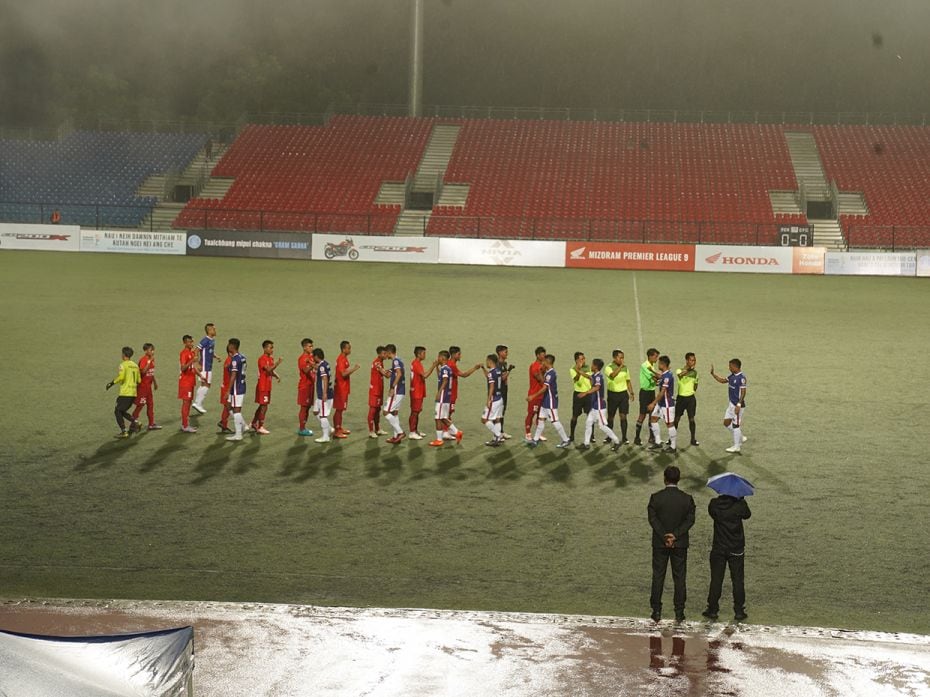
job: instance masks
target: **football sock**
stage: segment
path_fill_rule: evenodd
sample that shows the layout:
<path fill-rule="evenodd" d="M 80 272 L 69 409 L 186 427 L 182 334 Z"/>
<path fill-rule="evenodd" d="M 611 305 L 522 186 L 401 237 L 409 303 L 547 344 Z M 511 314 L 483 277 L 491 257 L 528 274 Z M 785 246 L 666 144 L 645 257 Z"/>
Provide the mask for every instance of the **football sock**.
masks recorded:
<path fill-rule="evenodd" d="M 677 448 L 677 428 L 673 425 L 668 428 L 668 434 L 670 443 L 670 447 L 673 449 Z"/>
<path fill-rule="evenodd" d="M 536 430 L 533 439 L 537 441 L 539 440 L 543 432 L 545 425 L 545 420 L 538 420 Z"/>
<path fill-rule="evenodd" d="M 187 400 L 182 402 L 181 413 L 181 421 L 183 429 L 189 427 L 189 417 L 191 406 L 191 402 Z"/>
<path fill-rule="evenodd" d="M 391 426 L 393 430 L 395 437 L 403 433 L 398 416 L 391 414 L 386 414 L 385 417 L 388 422 Z"/>
<path fill-rule="evenodd" d="M 560 437 L 563 442 L 569 439 L 561 422 L 557 421 L 552 423 Z"/>
<path fill-rule="evenodd" d="M 635 432 L 635 438 L 640 440 L 641 436 L 642 424 L 643 423 L 638 421 L 636 425 Z"/>
<path fill-rule="evenodd" d="M 495 426 L 494 422 L 489 421 L 484 423 L 486 424 L 485 425 L 492 434 L 496 436 L 494 425 Z"/>
<path fill-rule="evenodd" d="M 732 429 L 733 435 L 734 446 L 740 447 L 742 443 L 742 432 L 740 427 L 736 427 Z"/>
<path fill-rule="evenodd" d="M 132 414 L 133 421 L 134 420 L 136 420 L 141 413 L 144 405 L 140 404 L 137 404 Z M 150 424 L 152 420 L 150 417 Z"/>
<path fill-rule="evenodd" d="M 199 406 L 203 406 L 203 402 L 208 392 L 209 388 L 205 386 L 199 386 L 196 391 L 194 403 Z"/>
<path fill-rule="evenodd" d="M 343 414 L 342 410 L 335 410 L 333 420 L 333 426 L 337 431 L 342 429 L 342 414 Z"/>
<path fill-rule="evenodd" d="M 125 431 L 125 425 L 124 421 L 123 412 L 117 406 L 114 411 L 116 421 L 121 431 Z"/>
<path fill-rule="evenodd" d="M 450 423 L 448 427 L 448 431 L 450 435 L 455 436 L 458 432 L 458 430 L 455 425 Z"/>
<path fill-rule="evenodd" d="M 660 431 L 658 422 L 650 423 L 650 431 L 655 443 L 660 443 Z"/>
<path fill-rule="evenodd" d="M 376 408 L 373 419 L 374 425 L 374 431 L 380 430 L 380 426 L 381 412 L 380 410 Z"/>
<path fill-rule="evenodd" d="M 437 430 L 436 433 L 436 440 L 438 441 L 442 441 L 444 436 L 444 432 L 441 430 Z"/>
<path fill-rule="evenodd" d="M 299 411 L 299 430 L 305 430 L 309 414 L 309 408 L 302 406 Z"/>
<path fill-rule="evenodd" d="M 146 406 L 148 422 L 148 425 L 151 426 L 155 424 L 155 419 L 154 404 L 153 399 L 149 398 L 147 401 Z"/>
<path fill-rule="evenodd" d="M 525 419 L 525 433 L 529 434 L 532 430 L 533 421 L 534 413 L 532 407 L 529 407 L 527 415 Z"/>
<path fill-rule="evenodd" d="M 492 423 L 492 432 L 498 440 L 502 437 L 503 429 L 503 421 L 498 423 Z"/>
<path fill-rule="evenodd" d="M 628 427 L 628 423 L 627 419 L 621 417 L 620 421 L 620 425 L 622 437 L 622 440 L 627 440 L 628 430 L 627 432 Z"/>
<path fill-rule="evenodd" d="M 240 413 L 234 413 L 233 416 L 234 423 L 236 436 L 242 436 L 244 429 L 244 419 Z"/>
<path fill-rule="evenodd" d="M 408 425 L 410 433 L 416 433 L 418 428 L 418 422 L 419 412 L 411 412 L 408 421 Z"/>
<path fill-rule="evenodd" d="M 599 427 L 602 432 L 611 440 L 613 444 L 617 444 L 619 441 L 614 431 L 606 425 L 599 422 Z"/>
<path fill-rule="evenodd" d="M 220 420 L 221 425 L 225 428 L 228 427 L 228 420 L 230 412 L 228 404 L 224 404 Z"/>
<path fill-rule="evenodd" d="M 330 437 L 331 428 L 330 423 L 328 417 L 320 416 L 320 421 L 323 439 L 329 439 Z"/>
<path fill-rule="evenodd" d="M 690 440 L 695 441 L 696 439 L 696 422 L 693 420 L 689 420 Z"/>
<path fill-rule="evenodd" d="M 253 428 L 259 428 L 262 422 L 261 418 L 262 414 L 262 406 L 260 405 L 256 410 L 253 417 L 251 424 Z"/>

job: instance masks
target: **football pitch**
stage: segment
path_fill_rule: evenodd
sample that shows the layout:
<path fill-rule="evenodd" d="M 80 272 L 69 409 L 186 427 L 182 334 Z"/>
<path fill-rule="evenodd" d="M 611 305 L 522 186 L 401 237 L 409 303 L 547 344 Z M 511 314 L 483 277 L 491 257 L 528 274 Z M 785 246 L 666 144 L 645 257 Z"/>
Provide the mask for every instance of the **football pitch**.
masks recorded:
<path fill-rule="evenodd" d="M 711 522 L 707 514 L 707 477 L 732 469 L 757 485 L 747 529 L 746 584 L 750 622 L 930 633 L 925 605 L 930 562 L 924 542 L 928 521 L 927 394 L 922 368 L 930 338 L 930 284 L 918 279 L 812 277 L 398 265 L 6 252 L 0 254 L 3 401 L 0 455 L 0 596 L 259 601 L 347 606 L 416 607 L 642 616 L 649 614 L 650 538 L 645 505 L 672 461 L 683 470 L 682 485 L 698 503 L 689 562 L 688 618 L 699 618 L 707 591 Z M 521 444 L 528 366 L 538 343 L 556 355 L 564 405 L 570 403 L 568 372 L 574 350 L 609 361 L 612 348 L 622 348 L 634 370 L 648 346 L 656 346 L 679 366 L 687 350 L 698 357 L 698 447 L 688 447 L 684 422 L 679 455 L 656 455 L 630 445 L 614 455 L 603 445 L 588 452 L 555 450 L 554 438 L 533 452 Z M 394 342 L 408 366 L 414 344 L 425 344 L 430 358 L 451 344 L 461 345 L 466 367 L 505 343 L 515 364 L 505 429 L 516 437 L 500 449 L 485 448 L 488 432 L 479 422 L 485 387 L 479 373 L 461 382 L 455 422 L 466 433 L 462 445 L 431 449 L 425 440 L 393 446 L 366 438 L 367 377 L 376 344 Z M 249 395 L 263 338 L 272 339 L 283 362 L 266 423 L 272 435 L 231 443 L 216 434 L 219 389 L 213 386 L 197 434 L 180 434 L 175 372 L 182 333 L 199 339 L 208 320 L 218 325 L 218 347 L 236 335 L 250 364 Z M 304 335 L 334 359 L 341 339 L 350 339 L 357 364 L 347 420 L 351 438 L 323 446 L 296 435 L 296 361 Z M 155 343 L 158 369 L 157 416 L 166 429 L 116 442 L 112 391 L 106 392 L 126 343 L 140 352 L 144 341 Z M 721 425 L 727 389 L 709 379 L 709 365 L 723 373 L 729 357 L 740 356 L 749 384 L 744 454 L 727 455 L 728 434 Z M 431 421 L 421 417 L 421 430 L 431 434 Z M 727 580 L 721 608 L 729 611 Z M 665 604 L 672 611 L 668 577 Z"/>

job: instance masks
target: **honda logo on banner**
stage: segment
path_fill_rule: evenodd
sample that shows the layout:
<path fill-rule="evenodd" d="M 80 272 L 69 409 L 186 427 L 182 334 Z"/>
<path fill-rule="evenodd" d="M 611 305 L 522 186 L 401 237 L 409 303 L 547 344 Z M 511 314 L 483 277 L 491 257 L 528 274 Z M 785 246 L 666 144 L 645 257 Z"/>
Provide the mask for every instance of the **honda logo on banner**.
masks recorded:
<path fill-rule="evenodd" d="M 696 251 L 695 270 L 702 271 L 770 273 L 793 273 L 794 254 L 791 248 L 771 247 L 731 246 L 699 245 Z"/>

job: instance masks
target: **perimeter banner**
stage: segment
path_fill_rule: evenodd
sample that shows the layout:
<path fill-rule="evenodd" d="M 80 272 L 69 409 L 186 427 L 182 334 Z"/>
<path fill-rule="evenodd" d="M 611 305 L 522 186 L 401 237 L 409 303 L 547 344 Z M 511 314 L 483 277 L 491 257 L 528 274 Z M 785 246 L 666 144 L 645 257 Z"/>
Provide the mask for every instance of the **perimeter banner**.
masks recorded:
<path fill-rule="evenodd" d="M 187 233 L 187 254 L 194 255 L 260 258 L 281 258 L 310 260 L 311 256 L 311 241 L 309 233 L 284 232 L 259 232 L 203 230 Z"/>
<path fill-rule="evenodd" d="M 826 249 L 818 247 L 793 247 L 793 260 L 792 273 L 797 274 L 811 274 L 820 275 L 824 274 L 825 268 L 825 263 Z"/>
<path fill-rule="evenodd" d="M 313 234 L 312 259 L 317 260 L 419 263 L 438 263 L 440 243 L 438 238 L 420 237 L 403 237 L 385 236 Z"/>
<path fill-rule="evenodd" d="M 66 251 L 80 251 L 80 227 L 76 226 L 0 223 L 0 249 L 17 250 Z"/>
<path fill-rule="evenodd" d="M 80 233 L 80 252 L 103 252 L 184 255 L 186 251 L 187 235 L 184 231 L 162 232 L 148 232 L 133 230 L 110 231 L 106 230 L 82 229 Z"/>
<path fill-rule="evenodd" d="M 695 270 L 700 271 L 720 272 L 775 273 L 790 274 L 794 272 L 794 249 L 789 247 L 761 247 L 726 245 L 697 245 L 695 253 Z"/>
<path fill-rule="evenodd" d="M 930 250 L 920 250 L 917 252 L 916 275 L 920 277 L 930 277 Z"/>
<path fill-rule="evenodd" d="M 450 264 L 491 265 L 533 267 L 564 267 L 566 243 L 561 241 L 549 241 L 451 238 L 440 238 L 439 263 Z"/>
<path fill-rule="evenodd" d="M 827 252 L 826 257 L 826 265 L 825 272 L 829 275 L 871 275 L 894 276 L 916 276 L 917 261 L 915 252 L 898 253 L 882 252 Z"/>
<path fill-rule="evenodd" d="M 637 244 L 598 242 L 566 242 L 565 266 L 569 268 L 598 268 L 609 269 L 693 271 L 695 263 L 695 245 Z"/>

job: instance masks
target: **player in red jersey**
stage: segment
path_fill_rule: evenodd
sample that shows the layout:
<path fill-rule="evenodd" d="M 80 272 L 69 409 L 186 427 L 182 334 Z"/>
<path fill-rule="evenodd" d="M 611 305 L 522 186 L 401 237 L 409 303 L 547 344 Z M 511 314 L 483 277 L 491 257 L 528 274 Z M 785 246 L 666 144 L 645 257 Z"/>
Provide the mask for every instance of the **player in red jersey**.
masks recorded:
<path fill-rule="evenodd" d="M 459 378 L 466 378 L 482 367 L 482 363 L 476 364 L 467 370 L 463 371 L 457 366 L 461 358 L 461 348 L 457 346 L 450 346 L 449 351 L 449 357 L 447 364 L 451 370 L 451 384 L 450 388 L 451 394 L 451 401 L 449 406 L 450 418 L 454 413 L 457 400 Z M 447 432 L 444 437 L 447 440 L 454 440 L 455 436 Z"/>
<path fill-rule="evenodd" d="M 316 366 L 313 354 L 314 346 L 312 339 L 304 338 L 301 342 L 302 352 L 297 360 L 299 376 L 297 402 L 299 406 L 299 423 L 298 436 L 313 436 L 313 431 L 306 426 L 314 398 L 313 392 Z"/>
<path fill-rule="evenodd" d="M 345 438 L 352 432 L 343 427 L 343 416 L 347 407 L 350 390 L 350 375 L 361 367 L 357 364 L 351 367 L 348 358 L 351 353 L 351 343 L 344 339 L 340 344 L 340 354 L 335 364 L 333 408 L 333 426 L 334 430 L 333 437 L 338 438 Z"/>
<path fill-rule="evenodd" d="M 380 429 L 380 416 L 384 393 L 384 378 L 390 373 L 384 369 L 383 363 L 387 356 L 385 346 L 377 346 L 376 351 L 376 356 L 371 365 L 368 401 L 368 418 L 369 438 L 375 438 L 386 433 Z"/>
<path fill-rule="evenodd" d="M 409 438 L 413 440 L 421 440 L 427 435 L 418 431 L 419 416 L 422 410 L 423 402 L 426 396 L 426 378 L 432 374 L 438 364 L 438 360 L 434 361 L 428 371 L 424 371 L 423 362 L 426 355 L 426 348 L 422 346 L 415 346 L 414 351 L 414 358 L 411 364 L 410 397 L 411 401 L 411 411 L 408 424 L 409 428 Z"/>
<path fill-rule="evenodd" d="M 280 378 L 276 372 L 276 368 L 281 364 L 283 358 L 274 358 L 274 342 L 266 339 L 262 344 L 263 353 L 257 361 L 258 377 L 256 386 L 255 401 L 258 406 L 254 415 L 251 426 L 258 434 L 265 435 L 271 433 L 263 426 L 271 398 L 272 378 L 280 382 Z"/>
<path fill-rule="evenodd" d="M 540 345 L 535 351 L 536 360 L 529 366 L 529 381 L 528 396 L 537 395 L 534 399 L 529 401 L 525 421 L 525 437 L 528 442 L 533 439 L 534 421 L 538 421 L 539 410 L 542 402 L 542 394 L 544 382 L 545 367 L 543 363 L 546 355 L 546 349 Z M 541 436 L 539 440 L 545 440 Z"/>
<path fill-rule="evenodd" d="M 194 347 L 194 341 L 192 335 L 184 335 L 182 339 L 184 347 L 179 354 L 180 373 L 179 377 L 178 398 L 182 400 L 181 415 L 181 431 L 194 434 L 198 430 L 191 426 L 189 419 L 197 376 L 201 370 Z"/>
<path fill-rule="evenodd" d="M 231 374 L 230 367 L 235 350 L 227 343 L 227 355 L 223 363 L 222 382 L 222 388 L 220 396 L 220 402 L 222 406 L 222 411 L 221 418 L 217 425 L 220 429 L 220 434 L 232 434 L 235 432 L 228 427 L 228 421 L 231 411 L 228 398 L 230 390 L 229 384 Z"/>
<path fill-rule="evenodd" d="M 163 428 L 155 422 L 153 391 L 158 389 L 157 381 L 155 377 L 155 365 L 154 356 L 155 348 L 152 343 L 144 343 L 143 348 L 143 355 L 138 363 L 141 375 L 141 381 L 137 389 L 137 396 L 135 402 L 135 409 L 132 416 L 136 422 L 144 407 L 147 411 L 148 425 L 148 431 L 159 430 Z"/>

